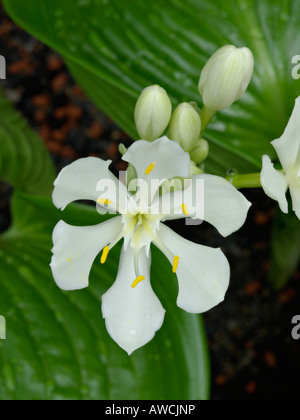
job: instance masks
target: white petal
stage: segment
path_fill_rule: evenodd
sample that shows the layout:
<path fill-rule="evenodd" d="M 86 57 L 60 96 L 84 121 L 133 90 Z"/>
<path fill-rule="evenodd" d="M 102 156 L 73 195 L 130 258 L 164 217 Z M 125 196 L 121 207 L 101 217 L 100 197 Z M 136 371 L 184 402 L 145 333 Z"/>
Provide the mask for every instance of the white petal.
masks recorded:
<path fill-rule="evenodd" d="M 111 161 L 106 161 L 93 157 L 88 157 L 76 161 L 63 169 L 58 176 L 54 184 L 53 201 L 56 207 L 64 210 L 67 205 L 72 202 L 78 200 L 92 200 L 96 202 L 99 198 L 110 199 L 113 204 L 113 208 L 118 210 L 120 206 L 123 206 L 127 196 L 127 191 L 125 186 L 119 182 L 117 178 L 108 170 Z"/>
<path fill-rule="evenodd" d="M 139 179 L 145 179 L 149 182 L 153 179 L 159 180 L 166 179 L 170 179 L 176 177 L 188 177 L 190 168 L 190 158 L 188 153 L 184 152 L 180 145 L 174 141 L 169 140 L 167 137 L 163 137 L 153 142 L 149 142 L 144 140 L 136 141 L 128 150 L 123 157 L 123 160 L 132 164 L 135 168 Z M 152 163 L 155 163 L 155 167 L 149 175 L 145 175 L 145 172 Z"/>
<path fill-rule="evenodd" d="M 296 161 L 299 156 L 300 150 L 300 97 L 298 97 L 291 117 L 285 130 L 284 134 L 278 139 L 273 141 L 272 144 L 276 150 L 281 163 L 283 168 L 287 172 L 294 166 Z"/>
<path fill-rule="evenodd" d="M 193 313 L 204 313 L 224 300 L 225 295 L 229 285 L 230 273 L 229 263 L 220 249 L 215 249 L 195 244 L 182 238 L 166 226 L 161 223 L 159 234 L 160 239 L 169 249 L 172 253 L 180 258 L 177 273 L 179 284 L 179 293 L 177 302 L 178 306 L 187 311 Z"/>
<path fill-rule="evenodd" d="M 81 227 L 70 226 L 61 220 L 54 229 L 53 236 L 54 247 L 52 251 L 53 255 L 51 263 L 51 267 L 54 278 L 58 286 L 64 290 L 78 290 L 89 286 L 89 274 L 93 263 L 98 253 L 116 237 L 120 233 L 123 228 L 121 217 L 117 217 L 95 226 Z"/>
<path fill-rule="evenodd" d="M 132 247 L 129 246 L 127 250 L 122 250 L 118 275 L 115 283 L 102 298 L 102 308 L 103 316 L 106 321 L 106 326 L 110 335 L 118 344 L 122 348 L 129 354 L 149 342 L 154 336 L 156 331 L 160 329 L 164 319 L 165 310 L 151 288 L 150 279 L 150 271 L 151 257 L 147 258 L 146 253 L 142 250 L 140 254 L 140 265 L 141 275 L 145 276 L 145 280 L 141 282 L 133 289 L 131 286 L 136 277 L 134 267 L 134 255 Z"/>
<path fill-rule="evenodd" d="M 176 214 L 167 216 L 164 220 L 172 220 L 180 217 L 181 203 L 184 202 L 188 211 L 188 217 L 204 220 L 214 226 L 224 237 L 229 235 L 241 228 L 245 222 L 251 203 L 230 183 L 221 177 L 210 175 L 198 175 L 193 178 L 191 185 L 184 192 L 176 191 L 173 195 L 173 199 L 176 204 Z M 162 200 L 167 200 L 163 196 Z M 182 212 L 182 217 L 186 217 Z"/>
<path fill-rule="evenodd" d="M 298 184 L 294 183 L 289 186 L 292 199 L 293 209 L 295 212 L 299 220 L 300 218 L 300 184 Z"/>
<path fill-rule="evenodd" d="M 224 179 L 225 178 L 209 175 L 200 175 L 195 178 L 204 180 L 204 220 L 211 224 L 225 237 L 240 229 L 245 223 L 251 203 L 229 182 Z"/>
<path fill-rule="evenodd" d="M 281 209 L 283 213 L 288 213 L 288 203 L 286 197 L 286 193 L 288 186 L 287 181 L 285 175 L 281 172 L 275 169 L 273 165 L 269 156 L 265 155 L 263 157 L 263 166 L 261 174 L 261 183 L 264 191 L 269 197 L 278 202 Z"/>

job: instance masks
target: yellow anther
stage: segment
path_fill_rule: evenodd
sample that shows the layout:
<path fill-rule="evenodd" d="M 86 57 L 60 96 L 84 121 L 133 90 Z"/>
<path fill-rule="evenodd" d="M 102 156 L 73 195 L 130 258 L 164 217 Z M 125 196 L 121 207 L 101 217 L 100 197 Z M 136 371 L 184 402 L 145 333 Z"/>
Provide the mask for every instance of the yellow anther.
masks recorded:
<path fill-rule="evenodd" d="M 154 163 L 151 163 L 148 167 L 145 172 L 146 175 L 149 175 L 154 169 L 156 165 L 156 162 L 152 162 Z"/>
<path fill-rule="evenodd" d="M 141 282 L 145 280 L 145 277 L 144 276 L 140 276 L 136 278 L 132 284 L 131 287 L 134 288 Z"/>
<path fill-rule="evenodd" d="M 186 204 L 183 203 L 182 206 L 183 213 L 187 216 L 189 215 L 189 212 L 187 207 Z"/>
<path fill-rule="evenodd" d="M 176 273 L 178 268 L 180 257 L 176 256 L 175 257 L 173 261 L 173 273 Z"/>
<path fill-rule="evenodd" d="M 112 201 L 108 199 L 98 199 L 97 202 L 98 204 L 111 205 L 112 203 Z"/>
<path fill-rule="evenodd" d="M 68 262 L 71 262 L 71 258 L 68 258 Z"/>
<path fill-rule="evenodd" d="M 100 262 L 102 263 L 100 264 L 104 264 L 106 262 L 108 254 L 109 254 L 109 250 L 110 250 L 109 246 L 106 246 L 103 250 Z"/>

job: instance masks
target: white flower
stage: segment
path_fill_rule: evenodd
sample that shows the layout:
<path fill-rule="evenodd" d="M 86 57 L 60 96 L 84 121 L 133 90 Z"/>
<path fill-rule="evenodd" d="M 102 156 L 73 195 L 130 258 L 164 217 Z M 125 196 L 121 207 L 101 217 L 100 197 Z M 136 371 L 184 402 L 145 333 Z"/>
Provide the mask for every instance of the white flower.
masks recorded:
<path fill-rule="evenodd" d="M 134 117 L 137 130 L 141 138 L 150 141 L 158 139 L 163 133 L 167 127 L 170 121 L 172 112 L 172 105 L 166 91 L 158 85 L 152 85 L 143 90 L 136 104 Z"/>
<path fill-rule="evenodd" d="M 300 220 L 300 97 L 298 97 L 291 117 L 282 137 L 272 142 L 272 144 L 276 151 L 282 166 L 283 172 L 275 169 L 270 159 L 267 155 L 263 156 L 263 168 L 261 174 L 261 183 L 264 190 L 267 195 L 278 202 L 281 209 L 284 213 L 288 213 L 288 203 L 286 197 L 288 187 L 292 196 L 293 209 Z"/>
<path fill-rule="evenodd" d="M 98 253 L 102 250 L 101 263 L 105 262 L 112 247 L 119 241 L 124 238 L 118 274 L 115 282 L 102 298 L 102 309 L 108 332 L 115 341 L 130 354 L 135 350 L 150 341 L 163 322 L 165 311 L 151 288 L 150 276 L 151 253 L 149 244 L 153 243 L 166 255 L 178 277 L 179 285 L 178 306 L 189 312 L 196 313 L 204 312 L 223 301 L 229 282 L 229 264 L 221 250 L 195 244 L 180 237 L 162 222 L 174 219 L 190 217 L 197 218 L 201 213 L 201 205 L 194 208 L 193 193 L 198 180 L 203 180 L 205 184 L 204 199 L 204 219 L 216 227 L 222 235 L 227 236 L 241 227 L 245 220 L 250 204 L 232 185 L 222 178 L 208 175 L 200 175 L 190 180 L 182 202 L 183 192 L 179 191 L 160 195 L 157 188 L 166 180 L 177 177 L 188 178 L 190 166 L 190 156 L 175 142 L 164 137 L 152 143 L 142 140 L 134 143 L 123 156 L 124 160 L 135 167 L 139 179 L 144 180 L 147 186 L 159 179 L 155 190 L 150 197 L 145 193 L 130 195 L 126 187 L 115 178 L 108 168 L 111 162 L 95 158 L 80 159 L 64 169 L 57 178 L 53 195 L 54 204 L 63 210 L 69 203 L 79 199 L 93 200 L 110 211 L 121 214 L 97 226 L 87 227 L 73 227 L 60 220 L 53 233 L 54 246 L 51 266 L 54 278 L 59 287 L 66 290 L 82 289 L 88 286 L 90 269 Z M 168 200 L 173 204 L 168 214 L 161 212 Z M 104 192 L 102 186 L 109 182 L 113 187 Z"/>
<path fill-rule="evenodd" d="M 252 52 L 247 48 L 237 48 L 232 45 L 228 45 L 221 48 L 214 53 L 208 61 L 202 71 L 199 83 L 199 91 L 203 98 L 204 105 L 211 111 L 216 112 L 231 106 L 233 102 L 237 101 L 245 92 L 249 84 L 253 74 L 254 66 L 254 58 Z"/>

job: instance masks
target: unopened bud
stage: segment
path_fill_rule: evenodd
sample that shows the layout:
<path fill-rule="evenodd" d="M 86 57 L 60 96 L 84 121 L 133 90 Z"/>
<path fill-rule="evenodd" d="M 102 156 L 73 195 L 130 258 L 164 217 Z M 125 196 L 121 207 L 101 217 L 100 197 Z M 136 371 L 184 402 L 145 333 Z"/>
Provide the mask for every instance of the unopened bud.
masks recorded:
<path fill-rule="evenodd" d="M 221 48 L 209 59 L 202 71 L 199 84 L 199 90 L 203 98 L 204 105 L 210 110 L 216 112 L 229 107 L 244 94 L 249 84 L 253 74 L 254 66 L 254 58 L 252 52 L 247 48 L 237 48 L 231 45 L 228 45 Z"/>
<path fill-rule="evenodd" d="M 190 178 L 194 178 L 192 177 L 196 176 L 200 174 L 202 174 L 205 172 L 200 168 L 199 168 L 195 162 L 191 161 L 190 164 L 190 175 L 189 173 Z"/>
<path fill-rule="evenodd" d="M 199 141 L 198 139 L 197 145 L 190 153 L 191 160 L 197 163 L 197 164 L 201 163 L 208 157 L 209 151 L 209 146 L 208 142 L 204 139 L 200 139 Z"/>
<path fill-rule="evenodd" d="M 171 102 L 165 90 L 157 85 L 152 85 L 143 90 L 137 102 L 135 110 L 135 123 L 140 137 L 145 140 L 152 141 L 158 139 L 163 133 L 167 127 L 170 121 L 172 110 Z"/>
<path fill-rule="evenodd" d="M 169 133 L 169 138 L 179 143 L 185 151 L 190 152 L 195 146 L 195 144 L 199 138 L 201 130 L 201 121 L 200 117 L 198 113 L 192 105 L 188 103 L 181 103 L 175 110 L 172 116 L 170 124 Z"/>

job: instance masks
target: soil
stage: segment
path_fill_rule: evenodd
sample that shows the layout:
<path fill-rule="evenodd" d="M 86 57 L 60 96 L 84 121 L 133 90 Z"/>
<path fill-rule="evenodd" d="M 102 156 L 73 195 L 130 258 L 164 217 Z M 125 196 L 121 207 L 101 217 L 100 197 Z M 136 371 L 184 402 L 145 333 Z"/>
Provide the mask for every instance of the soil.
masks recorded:
<path fill-rule="evenodd" d="M 204 316 L 208 336 L 212 366 L 212 400 L 298 400 L 300 368 L 300 343 L 291 338 L 292 317 L 300 313 L 300 271 L 295 272 L 286 287 L 279 291 L 273 290 L 267 279 L 270 266 L 270 245 L 271 229 L 275 206 L 260 190 L 243 191 L 253 205 L 247 222 L 240 231 L 225 240 L 210 226 L 183 228 L 181 223 L 176 224 L 176 228 L 187 238 L 208 246 L 221 247 L 231 263 L 231 285 L 225 302 Z M 0 4 L 0 54 L 7 58 L 7 79 L 0 81 L 6 95 L 40 135 L 52 156 L 58 171 L 79 157 L 94 156 L 113 160 L 113 169 L 117 171 L 126 169 L 118 152 L 119 143 L 130 146 L 131 140 L 115 124 L 92 104 L 72 78 L 59 55 L 26 33 L 10 20 Z M 10 213 L 9 208 L 11 189 L 6 184 L 0 184 L 0 231 L 6 230 L 10 224 Z"/>

